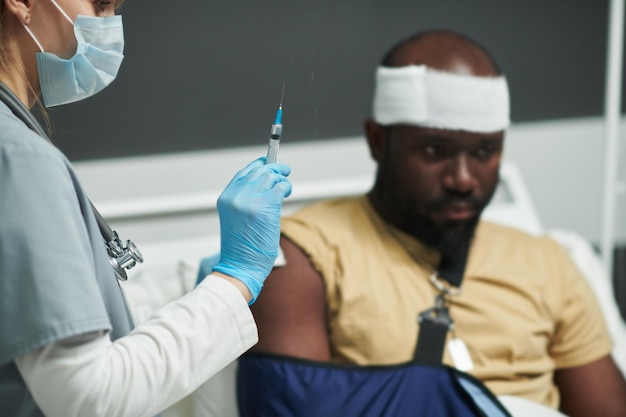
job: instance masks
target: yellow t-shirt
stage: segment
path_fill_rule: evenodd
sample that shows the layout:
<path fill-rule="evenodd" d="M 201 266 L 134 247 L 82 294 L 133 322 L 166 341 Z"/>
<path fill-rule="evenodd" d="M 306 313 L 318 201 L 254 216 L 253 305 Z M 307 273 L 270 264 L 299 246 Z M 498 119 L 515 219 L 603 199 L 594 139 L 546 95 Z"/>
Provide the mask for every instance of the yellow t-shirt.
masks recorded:
<path fill-rule="evenodd" d="M 454 332 L 467 346 L 475 368 L 469 373 L 480 379 L 497 395 L 508 394 L 523 397 L 557 409 L 559 402 L 558 391 L 553 382 L 553 370 L 583 365 L 610 354 L 612 345 L 600 308 L 585 280 L 562 247 L 548 237 L 533 237 L 515 229 L 481 221 L 475 233 L 462 285 L 462 294 L 451 299 L 450 314 L 454 322 Z M 324 279 L 327 299 L 327 322 L 333 361 L 361 365 L 402 363 L 412 359 L 418 336 L 418 313 L 433 306 L 437 291 L 428 279 L 439 262 L 439 254 L 408 235 L 383 222 L 365 196 L 314 203 L 283 219 L 282 233 L 303 250 Z M 453 365 L 446 348 L 444 363 Z"/>

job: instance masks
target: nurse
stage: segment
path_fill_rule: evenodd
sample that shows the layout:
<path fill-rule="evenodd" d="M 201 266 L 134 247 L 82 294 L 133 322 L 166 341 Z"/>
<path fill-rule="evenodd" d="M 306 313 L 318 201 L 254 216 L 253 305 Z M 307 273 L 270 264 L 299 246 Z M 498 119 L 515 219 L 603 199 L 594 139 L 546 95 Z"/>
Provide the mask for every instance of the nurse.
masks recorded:
<path fill-rule="evenodd" d="M 123 33 L 121 17 L 114 14 L 122 0 L 108 1 L 80 0 L 0 0 L 0 211 L 0 414 L 15 417 L 38 416 L 153 416 L 186 395 L 257 342 L 257 330 L 248 307 L 257 297 L 277 254 L 281 205 L 291 191 L 288 165 L 265 163 L 261 157 L 237 173 L 218 200 L 221 234 L 221 258 L 211 275 L 184 297 L 164 307 L 135 329 L 105 248 L 93 210 L 67 158 L 51 144 L 28 110 L 36 106 L 49 107 L 77 101 L 97 93 L 114 79 L 122 61 Z"/>

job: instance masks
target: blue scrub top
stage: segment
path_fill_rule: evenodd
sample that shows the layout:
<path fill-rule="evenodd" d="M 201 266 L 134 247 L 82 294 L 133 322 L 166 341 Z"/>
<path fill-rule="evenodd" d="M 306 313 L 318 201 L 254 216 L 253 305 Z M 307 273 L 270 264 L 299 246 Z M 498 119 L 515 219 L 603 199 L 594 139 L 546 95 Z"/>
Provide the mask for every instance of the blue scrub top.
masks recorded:
<path fill-rule="evenodd" d="M 0 100 L 0 414 L 14 417 L 43 416 L 30 395 L 13 362 L 14 358 L 66 338 L 94 331 L 108 331 L 112 340 L 127 334 L 133 327 L 130 313 L 112 268 L 91 206 L 67 158 L 54 146 L 31 130 Z"/>

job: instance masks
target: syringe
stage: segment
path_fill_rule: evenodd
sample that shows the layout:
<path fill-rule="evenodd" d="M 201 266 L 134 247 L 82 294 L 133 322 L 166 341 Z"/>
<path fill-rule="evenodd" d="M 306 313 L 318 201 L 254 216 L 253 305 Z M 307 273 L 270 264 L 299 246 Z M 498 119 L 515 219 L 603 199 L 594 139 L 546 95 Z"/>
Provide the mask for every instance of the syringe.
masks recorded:
<path fill-rule="evenodd" d="M 277 157 L 283 125 L 282 124 L 282 100 L 283 96 L 281 94 L 281 101 L 275 117 L 275 121 L 272 125 L 270 134 L 269 145 L 267 155 L 266 163 L 276 163 Z M 283 95 L 285 86 L 283 85 Z"/>

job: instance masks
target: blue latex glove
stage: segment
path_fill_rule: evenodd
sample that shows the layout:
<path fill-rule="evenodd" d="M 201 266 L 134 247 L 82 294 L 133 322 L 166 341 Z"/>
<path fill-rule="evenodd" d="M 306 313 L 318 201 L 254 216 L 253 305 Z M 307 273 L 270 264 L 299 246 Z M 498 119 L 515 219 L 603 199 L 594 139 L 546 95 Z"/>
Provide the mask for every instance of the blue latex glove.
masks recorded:
<path fill-rule="evenodd" d="M 278 254 L 282 201 L 291 194 L 292 186 L 286 177 L 290 174 L 290 168 L 284 164 L 265 164 L 265 157 L 261 157 L 242 169 L 231 181 L 218 199 L 217 206 L 220 221 L 221 243 L 220 260 L 212 269 L 243 281 L 252 294 L 251 304 L 255 301 L 264 283 L 272 268 Z"/>
<path fill-rule="evenodd" d="M 196 281 L 197 286 L 205 277 L 211 273 L 213 269 L 219 262 L 220 258 L 220 253 L 215 254 L 215 255 L 203 258 L 200 262 L 198 273 Z"/>

